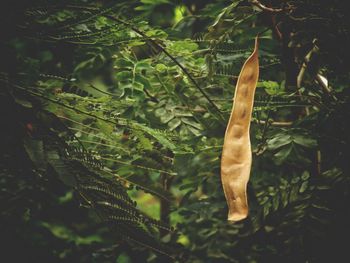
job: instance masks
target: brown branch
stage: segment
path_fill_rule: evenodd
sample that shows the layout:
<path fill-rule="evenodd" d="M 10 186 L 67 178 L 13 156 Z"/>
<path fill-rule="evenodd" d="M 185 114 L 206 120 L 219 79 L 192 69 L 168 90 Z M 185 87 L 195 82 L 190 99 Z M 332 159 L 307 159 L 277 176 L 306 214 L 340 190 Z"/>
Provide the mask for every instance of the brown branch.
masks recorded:
<path fill-rule="evenodd" d="M 318 53 L 319 49 L 317 45 L 314 43 L 316 43 L 316 39 L 314 39 L 313 42 L 314 46 L 313 47 L 306 56 L 305 55 L 304 61 L 300 69 L 299 73 L 297 77 L 297 88 L 300 89 L 301 87 L 302 82 L 304 77 L 304 75 L 309 64 L 311 60 L 314 55 L 314 54 Z"/>
<path fill-rule="evenodd" d="M 271 18 L 272 25 L 273 29 L 274 34 L 275 33 L 279 40 L 282 40 L 282 36 L 283 38 L 281 31 L 280 33 L 279 27 L 278 27 L 281 22 L 277 23 L 276 20 L 276 15 L 274 14 L 270 14 Z"/>
<path fill-rule="evenodd" d="M 338 100 L 336 96 L 333 94 L 332 93 L 332 88 L 328 86 L 327 80 L 320 74 L 316 74 L 315 81 L 322 89 L 325 93 L 329 95 L 334 101 L 336 101 Z"/>
<path fill-rule="evenodd" d="M 330 93 L 331 91 L 332 90 L 328 87 L 328 83 L 325 82 L 327 81 L 324 81 L 322 77 L 323 77 L 322 75 L 318 74 L 316 74 L 315 80 L 321 87 L 325 92 Z"/>
<path fill-rule="evenodd" d="M 264 5 L 257 0 L 251 0 L 251 4 L 252 4 L 257 7 L 263 11 L 273 13 L 279 13 L 285 10 L 282 9 L 280 8 L 274 8 L 268 7 Z"/>
<path fill-rule="evenodd" d="M 319 49 L 315 43 L 316 43 L 316 39 L 314 39 L 313 42 L 314 46 L 313 47 L 307 54 L 304 59 L 304 61 L 301 66 L 300 70 L 297 76 L 297 91 L 301 96 L 301 90 L 300 92 L 301 87 L 304 77 L 306 71 L 311 60 L 314 55 L 314 54 L 318 53 Z M 307 107 L 305 107 L 305 111 L 306 115 L 309 115 L 310 113 L 309 108 Z"/>
<path fill-rule="evenodd" d="M 284 122 L 278 121 L 273 121 L 268 123 L 271 123 L 269 124 L 273 126 L 284 127 L 288 127 L 293 125 L 293 122 L 289 121 Z M 262 125 L 266 125 L 266 121 L 262 120 L 258 120 L 257 123 Z"/>
<path fill-rule="evenodd" d="M 321 166 L 321 159 L 322 161 L 321 155 L 321 151 L 319 150 L 317 150 L 316 157 L 316 166 L 317 174 L 320 175 L 321 175 L 322 171 Z"/>

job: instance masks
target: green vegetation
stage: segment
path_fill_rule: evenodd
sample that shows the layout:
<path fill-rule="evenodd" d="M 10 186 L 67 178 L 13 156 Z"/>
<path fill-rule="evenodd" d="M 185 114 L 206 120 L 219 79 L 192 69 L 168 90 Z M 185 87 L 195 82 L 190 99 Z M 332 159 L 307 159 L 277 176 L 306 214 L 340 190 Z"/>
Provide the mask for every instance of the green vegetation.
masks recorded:
<path fill-rule="evenodd" d="M 0 200 L 1 262 L 236 262 L 240 263 L 281 262 L 294 263 L 345 262 L 348 257 L 350 228 L 349 125 L 349 97 L 350 40 L 347 2 L 343 1 L 298 0 L 294 1 L 205 0 L 53 1 L 32 0 L 24 2 L 13 0 L 2 3 L 1 14 L 0 110 L 2 119 L 0 138 Z M 235 84 L 242 65 L 253 49 L 254 37 L 260 34 L 260 75 L 255 99 L 251 129 L 253 160 L 251 178 L 248 186 L 249 218 L 234 224 L 227 222 L 227 209 L 220 179 L 220 160 L 225 129 L 231 109 Z"/>

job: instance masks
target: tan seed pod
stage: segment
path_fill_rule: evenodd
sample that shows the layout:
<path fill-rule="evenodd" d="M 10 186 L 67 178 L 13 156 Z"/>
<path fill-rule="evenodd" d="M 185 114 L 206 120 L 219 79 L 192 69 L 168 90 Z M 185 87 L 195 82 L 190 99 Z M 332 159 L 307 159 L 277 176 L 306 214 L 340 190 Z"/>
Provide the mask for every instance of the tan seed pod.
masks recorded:
<path fill-rule="evenodd" d="M 233 103 L 233 107 L 226 131 L 224 141 L 221 162 L 221 179 L 228 206 L 228 221 L 238 221 L 247 217 L 248 213 L 248 205 L 246 189 L 250 174 L 252 159 L 250 136 L 249 132 L 255 92 L 259 74 L 258 45 L 258 38 L 256 38 L 254 51 L 246 61 L 242 68 L 237 83 Z"/>

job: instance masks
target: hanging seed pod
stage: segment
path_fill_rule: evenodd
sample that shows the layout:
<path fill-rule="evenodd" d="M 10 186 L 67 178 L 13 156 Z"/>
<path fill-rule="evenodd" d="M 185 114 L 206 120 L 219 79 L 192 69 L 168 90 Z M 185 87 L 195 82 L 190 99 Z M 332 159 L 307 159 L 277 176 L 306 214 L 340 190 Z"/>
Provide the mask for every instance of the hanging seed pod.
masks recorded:
<path fill-rule="evenodd" d="M 233 103 L 233 107 L 226 131 L 224 141 L 221 162 L 221 178 L 224 191 L 228 206 L 228 221 L 238 221 L 247 217 L 248 213 L 248 206 L 246 189 L 250 174 L 252 159 L 251 145 L 249 132 L 255 92 L 259 74 L 258 47 L 258 38 L 256 38 L 254 51 L 244 64 L 242 68 L 237 83 Z"/>

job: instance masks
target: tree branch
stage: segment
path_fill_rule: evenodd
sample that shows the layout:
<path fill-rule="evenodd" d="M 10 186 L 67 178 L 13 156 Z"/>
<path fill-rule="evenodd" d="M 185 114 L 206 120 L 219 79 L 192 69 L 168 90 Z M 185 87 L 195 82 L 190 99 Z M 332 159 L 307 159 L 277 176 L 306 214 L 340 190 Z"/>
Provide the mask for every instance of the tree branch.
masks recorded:
<path fill-rule="evenodd" d="M 283 11 L 283 9 L 279 8 L 271 8 L 264 5 L 257 0 L 251 0 L 251 4 L 252 4 L 257 7 L 263 11 L 273 13 L 279 13 Z"/>
<path fill-rule="evenodd" d="M 269 120 L 270 125 L 273 126 L 284 127 L 288 127 L 293 125 L 293 122 L 289 121 L 284 122 L 280 121 L 274 121 L 270 122 Z M 266 125 L 266 121 L 262 120 L 258 120 L 260 121 L 257 121 L 257 123 L 262 125 Z"/>

